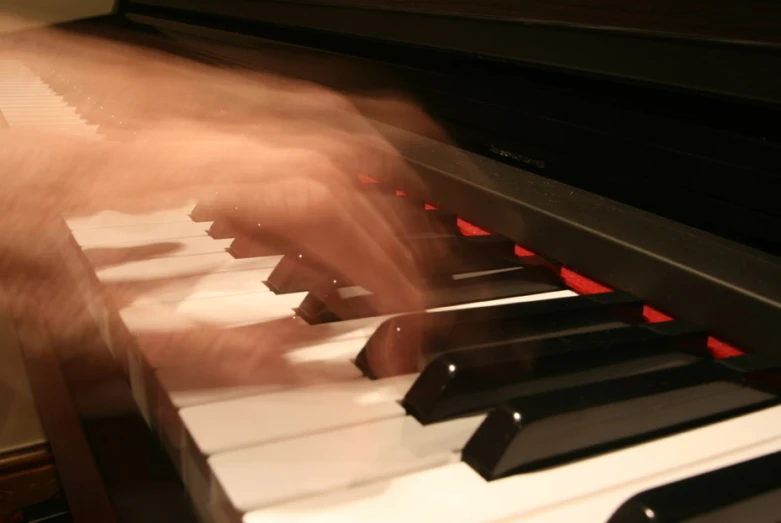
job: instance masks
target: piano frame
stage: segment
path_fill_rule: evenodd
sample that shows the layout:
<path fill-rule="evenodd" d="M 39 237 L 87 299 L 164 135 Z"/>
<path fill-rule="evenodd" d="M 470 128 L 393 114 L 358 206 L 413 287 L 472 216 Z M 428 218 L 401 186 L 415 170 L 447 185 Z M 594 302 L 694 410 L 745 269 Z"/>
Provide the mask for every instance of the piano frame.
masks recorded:
<path fill-rule="evenodd" d="M 775 333 L 781 317 L 781 263 L 772 256 L 501 162 L 422 137 L 377 121 L 375 125 L 426 181 L 428 190 L 417 195 L 458 213 L 466 219 L 554 259 L 608 286 L 632 292 L 668 314 L 695 322 L 737 347 L 777 357 L 781 352 Z M 99 336 L 100 327 L 96 321 L 87 351 L 91 357 L 73 357 L 73 343 L 52 340 L 28 329 L 19 332 L 36 398 L 75 521 L 126 522 L 197 521 L 180 481 L 135 404 L 122 367 Z M 461 23 L 502 26 L 502 21 L 412 13 L 380 13 L 356 7 L 310 6 L 298 13 L 293 2 L 243 2 L 256 16 L 264 5 L 276 8 L 264 12 L 264 24 L 294 24 L 313 29 L 377 28 L 376 17 L 400 17 L 410 26 L 388 24 L 386 28 L 422 38 L 435 23 L 450 24 L 429 32 L 430 38 L 450 38 L 448 45 L 455 49 L 467 45 L 453 36 Z M 270 41 L 247 32 L 229 30 L 221 19 L 205 27 L 203 15 L 170 11 L 175 0 L 159 0 L 157 8 L 136 9 L 127 1 L 119 2 L 118 13 L 121 27 L 129 21 L 165 30 L 160 45 L 190 53 L 185 45 L 170 36 L 175 33 L 217 39 L 252 48 Z M 645 71 L 668 82 L 778 104 L 781 68 L 767 69 L 768 60 L 778 64 L 779 51 L 771 46 L 752 46 L 758 61 L 745 60 L 745 47 L 737 46 L 729 54 L 737 71 L 777 72 L 768 84 L 750 85 L 736 78 L 715 85 L 709 72 L 685 67 L 675 71 Z M 585 54 L 581 63 L 566 63 L 546 49 L 564 48 L 575 31 L 599 48 L 599 38 L 629 38 L 636 46 L 660 45 L 643 53 L 667 52 L 654 34 L 641 37 L 553 25 L 517 23 L 509 26 L 503 37 L 527 42 L 550 38 L 551 46 L 523 46 L 541 54 L 516 58 L 551 66 L 550 62 L 599 73 L 614 62 Z M 63 223 L 60 249 L 74 275 L 70 283 L 76 292 L 86 292 L 85 307 L 96 285 Z M 675 49 L 702 49 L 703 42 L 677 38 Z M 504 48 L 482 41 L 481 52 L 497 54 Z M 104 400 L 98 403 L 87 400 L 99 393 Z M 269 28 L 270 36 L 290 28 Z M 117 24 L 113 17 L 94 23 Z M 235 9 L 239 3 L 224 3 L 224 9 Z M 399 34 L 384 34 L 389 40 L 400 39 Z M 320 34 L 316 37 L 339 40 L 337 36 Z M 410 189 L 403 180 L 394 180 L 400 187 Z M 224 56 L 214 55 L 214 62 L 226 61 Z M 411 25 L 428 31 L 409 32 Z M 615 52 L 641 52 L 627 47 Z M 348 11 L 357 18 L 342 17 Z M 195 6 L 215 3 L 193 2 Z"/>
<path fill-rule="evenodd" d="M 734 28 L 735 35 L 729 39 L 624 27 L 611 27 L 493 15 L 489 6 L 483 14 L 461 14 L 449 11 L 443 2 L 429 2 L 435 9 L 418 8 L 399 2 L 376 0 L 349 1 L 263 0 L 233 0 L 229 2 L 210 0 L 119 0 L 118 11 L 131 20 L 141 17 L 173 20 L 207 27 L 245 30 L 249 28 L 283 28 L 287 31 L 312 30 L 325 34 L 366 38 L 417 47 L 445 49 L 449 51 L 590 74 L 677 86 L 761 101 L 781 102 L 781 38 L 768 42 L 751 41 L 750 33 Z M 754 5 L 757 18 L 764 10 L 758 5 Z M 675 55 L 675 64 L 671 67 L 667 59 Z M 504 2 L 508 8 L 516 2 Z"/>
<path fill-rule="evenodd" d="M 607 286 L 633 293 L 666 314 L 698 324 L 720 339 L 743 350 L 781 357 L 781 343 L 773 340 L 781 317 L 781 260 L 766 253 L 543 176 L 404 131 L 375 120 L 374 125 L 418 173 L 428 187 L 427 193 L 416 195 L 455 212 L 479 226 L 512 239 L 524 247 L 554 259 L 572 269 Z M 230 22 L 216 17 L 206 27 L 204 16 L 189 17 L 200 24 L 187 23 L 188 13 L 176 13 L 180 19 L 152 17 L 129 10 L 136 2 L 125 2 L 127 20 L 163 31 L 173 44 L 187 52 L 188 43 L 177 41 L 177 35 L 230 43 L 238 48 L 257 49 L 267 46 L 285 46 L 285 42 L 273 41 L 246 31 L 267 32 L 267 25 L 241 24 L 229 31 L 224 28 Z M 760 84 L 753 81 L 767 76 L 760 69 L 775 64 L 769 82 L 762 84 L 781 94 L 781 52 L 777 46 L 678 39 L 666 41 L 657 35 L 649 41 L 676 45 L 675 50 L 683 53 L 691 43 L 698 52 L 711 46 L 752 55 L 763 67 L 752 71 L 738 68 L 743 98 L 761 97 L 746 91 Z M 322 9 L 335 9 L 335 17 L 351 27 L 364 27 L 357 23 L 367 9 L 306 5 L 294 23 L 305 28 L 321 19 L 317 28 L 326 31 L 329 16 L 314 16 Z M 314 44 L 328 49 L 328 58 L 359 64 L 366 59 L 339 53 L 342 36 L 323 33 L 289 36 L 291 49 Z M 251 2 L 244 18 L 271 17 L 294 8 L 296 2 Z M 226 63 L 251 70 L 264 67 L 246 58 L 226 56 L 224 52 L 213 53 L 214 63 Z M 192 11 L 206 10 L 210 13 L 233 10 L 236 3 L 201 1 L 192 4 Z M 394 180 L 399 188 L 414 192 L 416 185 Z M 663 76 L 654 76 L 654 82 L 681 85 Z M 458 25 L 448 25 L 447 34 L 462 34 Z M 436 17 L 403 12 L 403 16 L 427 16 L 430 23 L 437 24 Z M 154 4 L 173 5 L 177 0 L 153 0 Z M 404 32 L 407 44 L 418 32 Z M 199 47 L 197 56 L 201 59 L 209 53 Z M 547 34 L 557 34 L 558 29 L 546 26 Z M 613 35 L 600 30 L 595 33 L 601 38 Z M 740 61 L 747 67 L 756 62 L 744 58 Z M 462 20 L 447 16 L 443 24 Z M 469 18 L 469 23 L 480 24 L 485 20 Z M 701 77 L 713 79 L 712 70 Z M 557 62 L 559 67 L 570 67 L 567 62 Z M 390 72 L 401 70 L 384 64 Z M 579 28 L 566 28 L 577 35 Z M 289 18 L 278 23 L 293 24 Z M 773 107 L 781 100 L 771 100 Z M 270 35 L 277 37 L 279 28 Z"/>
<path fill-rule="evenodd" d="M 12 300 L 6 305 L 16 317 L 16 335 L 25 358 L 26 369 L 43 428 L 48 438 L 58 478 L 73 521 L 77 523 L 162 523 L 167 522 L 198 523 L 194 509 L 184 488 L 168 457 L 146 422 L 134 398 L 127 377 L 126 363 L 111 350 L 102 335 L 108 322 L 118 322 L 117 314 L 101 296 L 97 279 L 63 221 L 46 236 L 53 251 L 61 254 L 63 266 L 59 281 L 78 302 L 78 308 L 72 311 L 72 324 L 85 326 L 79 337 L 60 336 L 21 318 Z"/>

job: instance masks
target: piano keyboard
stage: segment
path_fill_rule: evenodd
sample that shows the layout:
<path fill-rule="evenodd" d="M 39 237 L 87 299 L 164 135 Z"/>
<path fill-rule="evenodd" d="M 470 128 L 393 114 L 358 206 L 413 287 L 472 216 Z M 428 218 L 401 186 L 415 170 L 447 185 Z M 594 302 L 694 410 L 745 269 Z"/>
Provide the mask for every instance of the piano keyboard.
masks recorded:
<path fill-rule="evenodd" d="M 504 339 L 504 330 L 489 331 L 491 339 L 441 338 L 445 348 L 412 372 L 372 380 L 359 363 L 364 353 L 384 340 L 378 334 L 404 322 L 408 315 L 370 316 L 310 324 L 294 313 L 308 292 L 274 293 L 265 284 L 285 255 L 238 258 L 228 252 L 236 238 L 214 238 L 208 233 L 217 222 L 192 220 L 193 201 L 166 210 L 137 216 L 109 211 L 66 221 L 81 251 L 122 321 L 106 330 L 107 341 L 126 367 L 136 402 L 169 454 L 201 517 L 208 522 L 366 521 L 533 522 L 654 520 L 654 509 L 670 508 L 643 492 L 660 487 L 685 488 L 683 480 L 781 451 L 781 408 L 778 404 L 778 370 L 747 357 L 730 366 L 706 357 L 695 333 L 655 331 L 636 317 L 637 306 L 618 293 L 589 300 L 564 287 L 482 301 L 465 295 L 425 312 L 430 319 L 449 317 L 519 328 L 506 318 L 522 318 L 541 331 L 514 330 L 515 339 Z M 250 376 L 215 375 L 214 355 L 193 354 L 178 346 L 172 356 L 144 350 L 142 343 L 126 342 L 125 329 L 135 339 L 205 324 L 249 330 L 270 320 L 287 321 L 286 328 L 305 334 L 305 340 L 283 356 L 287 366 L 328 378 L 322 382 L 288 382 L 261 366 Z M 93 134 L 96 126 L 84 122 L 54 91 L 21 64 L 5 62 L 0 67 L 0 109 L 11 126 L 32 125 Z M 449 398 L 460 414 L 422 423 L 409 406 L 418 401 L 437 407 Z M 747 387 L 759 367 L 772 375 L 765 388 Z M 746 494 L 756 496 L 781 487 L 777 479 Z M 541 364 L 531 372 L 523 365 L 532 350 Z M 515 369 L 519 374 L 479 374 L 496 368 Z M 507 364 L 490 366 L 479 354 L 489 354 Z M 582 354 L 593 355 L 586 367 L 567 366 L 567 361 L 587 361 Z M 545 465 L 523 469 L 539 457 Z M 597 322 L 584 330 L 583 317 Z"/>
<path fill-rule="evenodd" d="M 95 137 L 99 126 L 95 124 L 89 124 L 77 113 L 75 108 L 70 106 L 44 82 L 26 66 L 17 60 L 0 60 L 0 111 L 8 127 L 65 132 L 90 138 Z"/>

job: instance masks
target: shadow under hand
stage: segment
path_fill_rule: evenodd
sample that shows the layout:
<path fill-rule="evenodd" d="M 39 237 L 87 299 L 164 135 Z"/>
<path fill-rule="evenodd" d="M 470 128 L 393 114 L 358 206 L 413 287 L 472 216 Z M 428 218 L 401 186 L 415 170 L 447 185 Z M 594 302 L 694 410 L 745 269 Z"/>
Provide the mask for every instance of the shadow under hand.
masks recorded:
<path fill-rule="evenodd" d="M 306 351 L 310 344 L 318 341 L 316 336 L 304 334 L 301 323 L 295 317 L 234 328 L 203 327 L 176 332 L 142 334 L 136 337 L 137 345 L 149 367 L 157 371 L 159 380 L 170 393 L 195 394 L 207 391 L 210 396 L 233 396 L 245 393 L 249 387 L 254 394 L 259 391 L 356 379 L 361 373 L 349 359 L 296 361 L 295 352 L 299 350 Z"/>
<path fill-rule="evenodd" d="M 149 245 L 135 246 L 119 248 L 88 248 L 83 251 L 90 265 L 96 270 L 103 268 L 110 267 L 134 261 L 139 261 L 157 257 L 169 256 L 174 254 L 182 249 L 181 243 L 173 242 L 162 242 Z"/>

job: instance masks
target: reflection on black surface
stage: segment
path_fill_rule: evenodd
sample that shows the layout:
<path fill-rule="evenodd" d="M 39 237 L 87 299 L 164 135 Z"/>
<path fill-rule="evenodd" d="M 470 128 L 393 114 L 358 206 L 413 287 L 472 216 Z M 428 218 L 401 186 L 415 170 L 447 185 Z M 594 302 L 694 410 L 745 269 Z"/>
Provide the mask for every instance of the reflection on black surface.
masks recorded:
<path fill-rule="evenodd" d="M 510 268 L 464 275 L 455 274 L 450 277 L 427 282 L 422 294 L 424 308 L 428 309 L 531 295 L 561 290 L 565 287 L 556 276 L 543 268 L 533 268 L 514 267 Z M 320 293 L 310 293 L 296 311 L 304 320 L 311 324 L 316 324 L 340 320 L 363 318 L 382 314 L 412 312 L 399 309 L 378 311 L 373 294 L 363 292 L 358 288 L 346 287 Z"/>
<path fill-rule="evenodd" d="M 636 326 L 530 341 L 514 342 L 449 352 L 433 360 L 424 370 L 405 396 L 403 406 L 422 423 L 430 423 L 485 410 L 513 398 L 583 385 L 690 363 L 709 357 L 707 349 L 707 336 L 700 330 L 675 321 L 658 324 Z"/>
<path fill-rule="evenodd" d="M 781 365 L 760 360 L 751 356 L 740 356 L 726 361 L 707 361 L 661 371 L 515 399 L 491 412 L 464 448 L 462 458 L 486 479 L 493 479 L 618 449 L 623 447 L 732 417 L 779 403 L 781 386 Z"/>
<path fill-rule="evenodd" d="M 683 480 L 640 493 L 626 501 L 610 518 L 609 523 L 731 523 L 735 522 L 776 523 L 781 519 L 781 451 Z"/>
<path fill-rule="evenodd" d="M 388 371 L 381 366 L 390 354 L 398 362 L 393 371 L 398 374 L 421 371 L 437 355 L 454 350 L 489 344 L 498 344 L 535 337 L 562 335 L 574 329 L 601 329 L 623 323 L 639 323 L 643 321 L 643 302 L 628 293 L 613 292 L 608 293 L 494 306 L 411 314 L 395 317 L 383 323 L 375 332 L 357 358 L 357 363 L 367 376 L 385 377 Z M 520 279 L 516 282 L 520 296 L 525 287 L 548 286 L 547 271 L 537 269 L 523 269 L 518 276 L 530 274 L 540 277 L 542 281 Z M 505 284 L 497 284 L 499 292 L 506 291 L 512 282 Z M 556 285 L 549 290 L 559 290 Z"/>

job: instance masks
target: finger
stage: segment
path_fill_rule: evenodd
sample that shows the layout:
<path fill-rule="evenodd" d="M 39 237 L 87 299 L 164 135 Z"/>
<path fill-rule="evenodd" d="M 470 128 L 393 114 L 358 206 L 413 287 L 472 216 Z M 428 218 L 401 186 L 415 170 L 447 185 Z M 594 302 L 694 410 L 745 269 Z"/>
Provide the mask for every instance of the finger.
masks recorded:
<path fill-rule="evenodd" d="M 238 363 L 272 361 L 278 358 L 304 337 L 301 321 L 291 318 L 287 318 L 234 328 L 205 325 L 174 331 L 164 331 L 141 333 L 136 335 L 138 346 L 147 361 L 154 367 L 162 367 L 192 365 L 206 366 L 219 363 Z"/>
<path fill-rule="evenodd" d="M 91 265 L 96 271 L 100 269 L 131 262 L 143 260 L 152 257 L 160 257 L 172 255 L 182 248 L 180 243 L 175 242 L 161 242 L 148 245 L 143 245 L 119 248 L 104 248 L 96 247 L 84 249 L 85 256 Z"/>
<path fill-rule="evenodd" d="M 405 245 L 375 210 L 348 188 L 337 189 L 306 176 L 293 176 L 264 183 L 261 190 L 256 190 L 252 199 L 252 213 L 246 219 L 248 223 L 257 223 L 273 233 L 284 237 L 312 257 L 321 265 L 339 274 L 347 275 L 351 281 L 376 293 L 390 307 L 418 307 L 420 301 L 417 289 L 415 270 Z"/>

